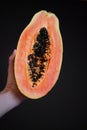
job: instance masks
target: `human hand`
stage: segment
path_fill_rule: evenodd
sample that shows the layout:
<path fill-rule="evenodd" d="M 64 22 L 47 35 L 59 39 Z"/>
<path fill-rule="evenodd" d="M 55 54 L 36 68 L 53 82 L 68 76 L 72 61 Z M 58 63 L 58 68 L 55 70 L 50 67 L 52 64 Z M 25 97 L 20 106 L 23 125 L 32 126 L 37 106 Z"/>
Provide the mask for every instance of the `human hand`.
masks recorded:
<path fill-rule="evenodd" d="M 8 74 L 7 78 L 7 82 L 5 87 L 3 91 L 0 92 L 0 117 L 1 117 L 6 113 L 12 109 L 20 104 L 25 98 L 25 96 L 21 94 L 21 93 L 18 89 L 15 79 L 14 72 L 14 61 L 16 53 L 16 51 L 15 49 L 9 58 Z"/>
<path fill-rule="evenodd" d="M 15 79 L 14 72 L 14 63 L 16 52 L 16 48 L 10 56 L 9 59 L 8 71 L 7 82 L 5 87 L 3 91 L 1 92 L 3 93 L 10 92 L 15 96 L 13 97 L 21 101 L 25 99 L 25 96 L 20 93 L 22 92 L 19 92 Z"/>

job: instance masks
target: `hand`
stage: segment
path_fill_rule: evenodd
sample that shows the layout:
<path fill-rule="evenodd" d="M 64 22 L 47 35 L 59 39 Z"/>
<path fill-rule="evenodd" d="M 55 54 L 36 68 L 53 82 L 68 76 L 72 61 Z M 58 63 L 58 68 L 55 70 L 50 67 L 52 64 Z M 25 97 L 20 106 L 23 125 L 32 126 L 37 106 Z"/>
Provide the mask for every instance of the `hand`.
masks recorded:
<path fill-rule="evenodd" d="M 8 73 L 7 81 L 5 89 L 1 92 L 4 93 L 11 91 L 10 92 L 15 96 L 13 97 L 17 98 L 19 98 L 17 99 L 21 101 L 25 99 L 25 95 L 24 97 L 19 91 L 15 80 L 14 71 L 14 63 L 16 52 L 16 51 L 15 49 L 11 55 L 10 54 L 9 60 Z"/>
<path fill-rule="evenodd" d="M 14 71 L 14 61 L 16 53 L 16 51 L 15 49 L 9 58 L 8 74 L 7 81 L 6 85 L 3 91 L 0 92 L 0 117 L 1 117 L 6 113 L 12 109 L 20 104 L 25 98 L 26 97 L 22 95 L 20 91 L 19 91 L 15 80 Z"/>

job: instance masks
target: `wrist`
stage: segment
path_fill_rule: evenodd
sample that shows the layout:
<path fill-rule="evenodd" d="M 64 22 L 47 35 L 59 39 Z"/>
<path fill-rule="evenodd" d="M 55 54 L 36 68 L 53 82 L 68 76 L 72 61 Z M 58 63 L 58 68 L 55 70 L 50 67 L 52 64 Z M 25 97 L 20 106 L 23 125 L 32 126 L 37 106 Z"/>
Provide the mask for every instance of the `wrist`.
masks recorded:
<path fill-rule="evenodd" d="M 6 93 L 4 90 L 4 93 L 0 93 L 0 117 L 1 117 L 6 113 L 20 104 L 22 102 L 17 98 L 16 98 L 14 94 L 10 91 L 6 91 Z"/>
<path fill-rule="evenodd" d="M 0 92 L 0 94 L 9 94 L 9 95 L 12 99 L 13 100 L 17 102 L 17 103 L 21 103 L 25 98 L 19 91 L 17 87 L 16 89 L 15 85 L 14 87 L 6 86 L 4 90 Z"/>
<path fill-rule="evenodd" d="M 4 99 L 5 102 L 8 102 L 9 105 L 15 106 L 20 104 L 21 102 L 21 100 L 19 96 L 15 91 L 11 90 L 4 89 L 1 93 L 0 91 L 0 95 L 3 97 L 2 101 Z"/>

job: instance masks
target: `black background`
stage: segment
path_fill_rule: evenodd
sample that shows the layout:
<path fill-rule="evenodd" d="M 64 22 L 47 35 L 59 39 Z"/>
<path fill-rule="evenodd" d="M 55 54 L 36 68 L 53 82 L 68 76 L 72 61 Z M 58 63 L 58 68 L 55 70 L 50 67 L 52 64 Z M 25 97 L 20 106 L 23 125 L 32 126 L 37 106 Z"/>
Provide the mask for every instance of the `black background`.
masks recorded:
<path fill-rule="evenodd" d="M 60 75 L 58 80 L 55 86 L 49 94 L 43 98 L 36 100 L 27 99 L 23 103 L 6 114 L 0 119 L 0 129 L 4 130 L 5 128 L 11 130 L 21 129 L 40 128 L 87 128 L 87 81 L 86 83 L 87 74 L 86 76 L 87 59 L 86 55 L 87 51 L 87 3 L 86 1 L 74 2 L 61 2 L 58 0 L 56 3 L 55 0 L 51 1 L 48 0 L 39 2 L 38 0 L 36 2 L 32 0 L 31 2 L 26 3 L 26 2 L 18 4 L 13 2 L 9 4 L 8 3 L 2 4 L 0 4 L 0 60 L 0 89 L 1 91 L 4 87 L 6 82 L 8 65 L 8 58 L 9 56 L 12 52 L 15 47 L 16 49 L 18 39 L 22 31 L 27 25 L 30 21 L 33 15 L 37 12 L 43 9 L 50 11 L 54 13 L 58 16 L 60 23 L 60 28 L 63 40 L 63 46 L 64 50 L 63 57 L 63 62 Z"/>

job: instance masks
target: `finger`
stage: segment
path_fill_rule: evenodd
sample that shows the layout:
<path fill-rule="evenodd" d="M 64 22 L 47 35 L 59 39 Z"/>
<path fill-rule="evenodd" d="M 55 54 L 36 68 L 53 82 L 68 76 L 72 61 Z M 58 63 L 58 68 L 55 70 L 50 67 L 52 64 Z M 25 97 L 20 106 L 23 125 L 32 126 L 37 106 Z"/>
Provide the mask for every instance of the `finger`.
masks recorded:
<path fill-rule="evenodd" d="M 9 58 L 8 73 L 8 77 L 7 82 L 11 83 L 12 82 L 14 81 L 14 59 L 16 54 L 16 50 L 15 49 Z"/>
<path fill-rule="evenodd" d="M 9 58 L 9 61 L 8 72 L 9 75 L 13 74 L 14 68 L 14 59 L 16 54 L 16 50 L 15 49 Z"/>
<path fill-rule="evenodd" d="M 11 62 L 14 60 L 16 53 L 16 49 L 14 49 L 14 50 L 9 58 L 9 62 L 13 63 Z"/>

